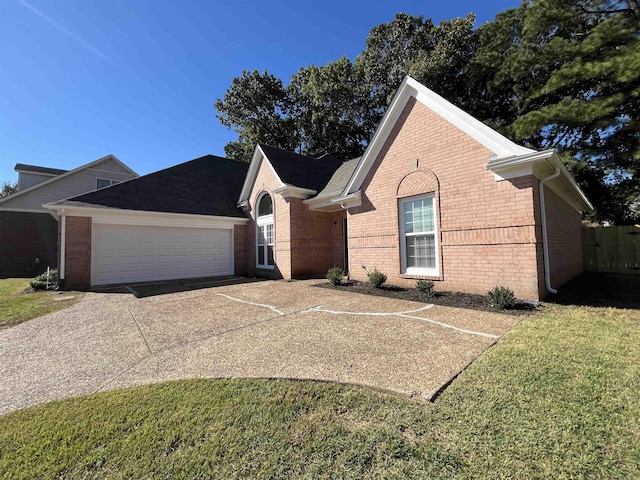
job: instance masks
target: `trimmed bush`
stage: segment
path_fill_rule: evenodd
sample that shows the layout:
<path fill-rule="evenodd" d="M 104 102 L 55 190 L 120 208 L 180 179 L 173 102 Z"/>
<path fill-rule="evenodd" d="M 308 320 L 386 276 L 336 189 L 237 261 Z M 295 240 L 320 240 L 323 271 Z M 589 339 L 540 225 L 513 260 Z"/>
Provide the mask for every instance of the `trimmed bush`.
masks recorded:
<path fill-rule="evenodd" d="M 434 282 L 430 280 L 425 280 L 421 279 L 416 281 L 416 289 L 422 297 L 432 298 L 435 294 Z"/>
<path fill-rule="evenodd" d="M 47 278 L 47 271 L 39 275 L 33 280 L 29 283 L 31 287 L 36 290 L 42 290 L 47 288 L 47 281 L 48 279 L 48 287 L 53 288 L 57 286 L 58 278 L 58 273 L 57 269 L 51 269 L 49 272 L 49 277 Z"/>
<path fill-rule="evenodd" d="M 367 276 L 370 283 L 376 288 L 381 288 L 383 284 L 387 281 L 387 275 L 377 270 L 377 268 L 373 268 L 375 269 L 371 272 L 367 272 Z"/>
<path fill-rule="evenodd" d="M 341 283 L 344 275 L 344 272 L 342 268 L 338 267 L 333 267 L 328 270 L 326 277 L 332 285 L 336 286 L 337 285 Z"/>
<path fill-rule="evenodd" d="M 514 307 L 516 302 L 516 298 L 513 291 L 507 287 L 497 286 L 490 290 L 487 294 L 489 298 L 490 304 L 492 307 L 502 309 L 509 309 Z"/>

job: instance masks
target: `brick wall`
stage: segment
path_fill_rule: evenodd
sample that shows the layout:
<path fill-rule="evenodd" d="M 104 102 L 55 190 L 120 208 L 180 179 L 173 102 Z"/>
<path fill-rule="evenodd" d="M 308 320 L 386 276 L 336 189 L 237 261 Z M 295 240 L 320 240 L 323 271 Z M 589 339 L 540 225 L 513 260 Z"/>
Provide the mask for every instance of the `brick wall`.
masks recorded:
<path fill-rule="evenodd" d="M 280 186 L 270 166 L 265 159 L 259 168 L 255 183 L 250 194 L 251 220 L 246 228 L 246 262 L 248 274 L 287 279 L 324 276 L 329 268 L 333 266 L 344 267 L 343 219 L 347 216 L 345 211 L 331 212 L 311 211 L 301 198 L 284 198 L 271 192 Z M 257 204 L 262 192 L 269 192 L 272 196 L 274 212 L 275 244 L 275 270 L 256 269 L 256 226 Z"/>
<path fill-rule="evenodd" d="M 414 287 L 417 276 L 402 275 L 401 268 L 398 205 L 399 198 L 434 192 L 438 213 L 440 274 L 435 278 L 437 289 L 482 293 L 497 285 L 507 286 L 515 290 L 517 297 L 537 299 L 539 295 L 535 223 L 533 205 L 533 177 L 524 177 L 509 181 L 495 182 L 494 174 L 485 169 L 492 152 L 420 103 L 410 99 L 362 185 L 363 205 L 348 211 L 350 274 L 354 279 L 367 280 L 362 264 L 369 270 L 377 268 L 387 274 L 389 283 Z"/>
<path fill-rule="evenodd" d="M 583 271 L 583 263 L 582 224 L 581 215 L 577 212 L 554 192 L 545 185 L 545 203 L 547 227 L 551 286 L 557 289 Z M 541 299 L 548 294 L 544 280 L 544 264 L 542 231 L 540 226 L 537 230 L 538 250 L 538 268 L 540 280 L 539 285 Z M 536 218 L 541 226 L 538 181 L 535 179 L 534 197 Z"/>
<path fill-rule="evenodd" d="M 283 199 L 278 195 L 273 194 L 272 191 L 281 186 L 275 176 L 271 167 L 266 160 L 263 160 L 260 167 L 254 184 L 249 197 L 251 220 L 248 224 L 246 234 L 247 274 L 278 278 L 291 279 L 290 230 L 290 207 L 288 199 Z M 275 259 L 275 269 L 256 269 L 256 230 L 257 202 L 263 192 L 269 192 L 272 198 L 273 206 L 275 237 L 274 255 Z"/>
<path fill-rule="evenodd" d="M 64 287 L 67 289 L 84 289 L 90 287 L 91 273 L 91 233 L 92 219 L 89 217 L 84 217 L 66 216 L 66 225 L 65 268 L 65 283 Z"/>
<path fill-rule="evenodd" d="M 302 199 L 290 198 L 290 209 L 291 219 L 290 223 L 291 235 L 292 277 L 297 278 L 322 277 L 326 274 L 328 269 L 334 266 L 345 267 L 344 263 L 343 220 L 346 215 L 346 211 L 331 212 L 311 211 Z"/>

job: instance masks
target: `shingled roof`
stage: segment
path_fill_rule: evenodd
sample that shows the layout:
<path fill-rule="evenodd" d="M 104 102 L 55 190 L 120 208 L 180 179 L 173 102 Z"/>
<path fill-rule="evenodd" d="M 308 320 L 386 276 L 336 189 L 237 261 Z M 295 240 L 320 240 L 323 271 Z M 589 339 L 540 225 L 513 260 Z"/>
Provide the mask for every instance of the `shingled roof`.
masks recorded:
<path fill-rule="evenodd" d="M 14 166 L 14 171 L 29 172 L 38 173 L 52 175 L 59 175 L 68 172 L 68 170 L 37 166 L 19 163 Z"/>
<path fill-rule="evenodd" d="M 280 178 L 285 184 L 296 187 L 319 191 L 325 187 L 336 171 L 342 165 L 342 161 L 332 155 L 324 155 L 319 158 L 313 158 L 261 144 L 260 147 L 266 156 Z"/>
<path fill-rule="evenodd" d="M 211 155 L 207 155 L 172 167 L 96 191 L 53 203 L 53 205 L 63 205 L 175 213 L 235 217 L 247 217 L 236 205 L 237 197 L 249 168 L 249 164 L 242 162 Z"/>

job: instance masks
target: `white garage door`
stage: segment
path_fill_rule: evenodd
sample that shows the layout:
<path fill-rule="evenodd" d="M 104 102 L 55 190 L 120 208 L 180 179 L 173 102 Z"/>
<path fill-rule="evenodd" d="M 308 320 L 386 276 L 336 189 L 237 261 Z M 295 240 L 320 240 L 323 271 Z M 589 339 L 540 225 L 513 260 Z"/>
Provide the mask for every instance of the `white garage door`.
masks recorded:
<path fill-rule="evenodd" d="M 185 278 L 190 278 L 233 274 L 232 252 L 232 229 L 133 226 L 94 224 L 93 233 L 91 276 L 93 285 Z"/>

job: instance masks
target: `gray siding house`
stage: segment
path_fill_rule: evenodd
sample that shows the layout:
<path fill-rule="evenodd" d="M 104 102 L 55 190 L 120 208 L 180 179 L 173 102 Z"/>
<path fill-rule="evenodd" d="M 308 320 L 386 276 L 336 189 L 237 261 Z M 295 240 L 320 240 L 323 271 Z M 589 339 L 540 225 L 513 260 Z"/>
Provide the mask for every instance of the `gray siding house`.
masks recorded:
<path fill-rule="evenodd" d="M 0 199 L 0 277 L 32 277 L 51 267 L 57 267 L 57 251 L 58 221 L 41 205 L 94 191 L 138 177 L 137 173 L 112 155 L 108 155 L 70 171 L 59 169 L 23 164 L 16 164 L 15 169 L 18 173 L 18 192 Z"/>

